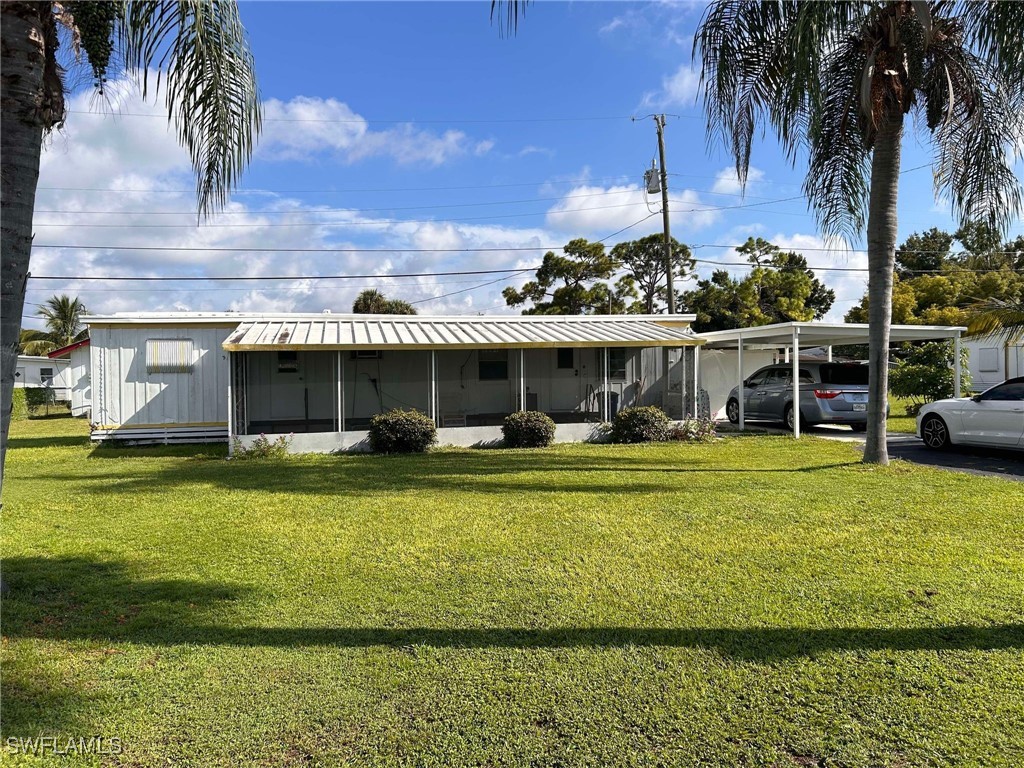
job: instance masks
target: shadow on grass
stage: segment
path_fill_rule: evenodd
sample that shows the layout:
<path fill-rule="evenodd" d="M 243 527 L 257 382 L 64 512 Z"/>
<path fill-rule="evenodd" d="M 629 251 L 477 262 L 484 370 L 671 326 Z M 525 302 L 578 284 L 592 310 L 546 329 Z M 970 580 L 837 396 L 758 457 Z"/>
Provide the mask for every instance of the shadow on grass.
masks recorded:
<path fill-rule="evenodd" d="M 716 455 L 713 449 L 700 455 L 686 456 L 598 454 L 583 456 L 554 452 L 445 451 L 421 455 L 381 456 L 376 455 L 293 457 L 284 460 L 224 461 L 202 461 L 216 456 L 211 451 L 195 452 L 195 447 L 175 446 L 176 456 L 196 459 L 166 467 L 140 468 L 137 474 L 126 474 L 122 471 L 88 475 L 86 490 L 102 494 L 164 491 L 186 484 L 210 485 L 235 490 L 326 496 L 376 495 L 381 492 L 409 490 L 491 492 L 591 493 L 619 490 L 657 494 L 678 486 L 680 477 L 695 475 L 799 476 L 859 465 L 859 461 L 819 462 L 813 454 L 802 458 L 814 462 L 801 466 L 788 457 L 757 456 L 746 459 L 759 462 L 757 466 L 736 466 Z M 166 457 L 167 448 L 156 454 L 139 453 L 137 448 L 104 449 L 94 450 L 96 457 Z M 53 480 L 79 482 L 83 477 L 53 475 Z"/>
<path fill-rule="evenodd" d="M 89 436 L 53 436 L 51 437 L 11 437 L 8 441 L 8 446 L 11 450 L 30 448 L 65 447 L 83 447 L 88 445 L 90 441 Z"/>
<path fill-rule="evenodd" d="M 425 627 L 266 627 L 229 624 L 222 604 L 237 600 L 241 592 L 223 585 L 183 580 L 135 580 L 120 565 L 81 558 L 11 558 L 4 562 L 4 574 L 11 587 L 4 606 L 4 632 L 8 637 L 141 643 L 155 645 L 209 645 L 280 648 L 323 647 L 359 648 L 378 647 L 405 648 L 418 646 L 459 649 L 517 649 L 658 647 L 708 649 L 738 659 L 766 661 L 834 652 L 990 650 L 1024 648 L 1024 624 L 982 626 L 954 625 L 915 628 L 689 627 L 600 626 L 592 627 L 485 627 L 463 628 Z"/>

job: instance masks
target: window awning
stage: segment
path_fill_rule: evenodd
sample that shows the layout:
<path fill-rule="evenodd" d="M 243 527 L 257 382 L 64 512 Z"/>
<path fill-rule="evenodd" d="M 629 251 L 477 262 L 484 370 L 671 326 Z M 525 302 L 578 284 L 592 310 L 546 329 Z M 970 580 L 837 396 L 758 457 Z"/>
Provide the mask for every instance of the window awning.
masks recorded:
<path fill-rule="evenodd" d="M 473 348 L 477 349 L 579 347 L 670 347 L 695 346 L 704 342 L 688 328 L 694 315 L 525 316 L 455 317 L 361 315 L 263 318 L 241 322 L 222 345 L 227 351 L 310 350 L 360 350 Z"/>

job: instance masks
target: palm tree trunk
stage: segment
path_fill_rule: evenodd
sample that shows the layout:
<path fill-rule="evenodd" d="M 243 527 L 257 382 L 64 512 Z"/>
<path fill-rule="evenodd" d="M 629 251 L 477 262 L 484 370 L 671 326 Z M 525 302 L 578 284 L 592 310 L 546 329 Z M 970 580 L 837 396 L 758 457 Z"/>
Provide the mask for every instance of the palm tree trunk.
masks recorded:
<path fill-rule="evenodd" d="M 56 71 L 47 60 L 53 58 L 56 37 L 51 2 L 4 2 L 0 9 L 0 151 L 3 160 L 0 178 L 0 211 L 2 218 L 0 229 L 0 379 L 0 493 L 9 432 L 15 372 L 32 240 L 32 220 L 39 169 L 43 131 L 59 121 L 63 114 L 63 99 L 58 75 L 56 95 L 52 79 Z"/>
<path fill-rule="evenodd" d="M 888 465 L 886 436 L 887 420 L 886 408 L 888 389 L 888 353 L 892 308 L 893 276 L 897 238 L 897 204 L 903 119 L 902 111 L 897 108 L 889 110 L 879 127 L 873 149 L 867 234 L 869 278 L 868 286 L 869 344 L 869 397 L 866 441 L 863 462 Z"/>

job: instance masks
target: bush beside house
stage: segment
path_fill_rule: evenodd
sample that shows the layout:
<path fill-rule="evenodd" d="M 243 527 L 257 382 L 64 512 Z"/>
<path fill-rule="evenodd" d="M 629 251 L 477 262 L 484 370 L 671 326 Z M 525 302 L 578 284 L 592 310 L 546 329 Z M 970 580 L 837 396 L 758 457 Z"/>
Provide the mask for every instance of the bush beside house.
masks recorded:
<path fill-rule="evenodd" d="M 669 434 L 670 422 L 665 412 L 655 406 L 626 407 L 615 415 L 612 422 L 611 433 L 612 442 L 621 443 L 632 443 L 657 442 L 666 440 Z"/>
<path fill-rule="evenodd" d="M 377 453 L 418 453 L 427 451 L 437 440 L 437 429 L 435 423 L 428 416 L 417 410 L 393 409 L 385 413 L 376 415 L 371 419 L 369 430 L 369 441 L 372 450 Z"/>
<path fill-rule="evenodd" d="M 545 447 L 551 444 L 554 439 L 556 426 L 553 420 L 545 414 L 537 411 L 519 411 L 506 417 L 502 426 L 502 431 L 506 446 L 510 448 L 532 448 Z"/>

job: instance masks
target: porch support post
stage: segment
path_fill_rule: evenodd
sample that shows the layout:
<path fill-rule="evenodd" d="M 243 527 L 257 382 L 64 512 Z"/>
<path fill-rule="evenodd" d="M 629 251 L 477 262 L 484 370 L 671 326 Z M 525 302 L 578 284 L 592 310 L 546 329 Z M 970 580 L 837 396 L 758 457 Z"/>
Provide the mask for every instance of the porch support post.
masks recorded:
<path fill-rule="evenodd" d="M 342 354 L 340 350 L 336 352 L 334 369 L 336 376 L 336 389 L 337 417 L 336 428 L 339 433 L 343 431 L 342 423 L 343 415 Z"/>
<path fill-rule="evenodd" d="M 954 362 L 953 366 L 954 376 L 954 397 L 959 398 L 962 396 L 961 391 L 961 340 L 960 331 L 958 330 L 954 338 Z"/>
<path fill-rule="evenodd" d="M 234 352 L 228 351 L 228 365 L 229 369 L 227 398 L 228 404 L 228 437 L 229 455 L 232 455 L 232 446 L 235 435 L 234 402 L 234 397 L 233 386 L 235 375 L 236 361 Z"/>
<path fill-rule="evenodd" d="M 699 375 L 700 353 L 701 346 L 696 344 L 693 348 L 694 352 L 693 387 L 693 416 L 699 417 L 699 385 L 700 379 Z"/>
<path fill-rule="evenodd" d="M 344 386 L 346 369 L 345 368 L 345 355 L 344 351 L 339 351 L 339 392 L 340 398 L 340 431 L 346 431 L 346 412 L 345 391 Z"/>
<path fill-rule="evenodd" d="M 437 373 L 436 350 L 431 349 L 430 354 L 429 379 L 428 406 L 431 418 L 438 426 L 437 380 Z"/>
<path fill-rule="evenodd" d="M 687 402 L 686 383 L 687 379 L 686 372 L 686 348 L 681 346 L 680 351 L 681 368 L 680 381 L 680 396 L 681 418 L 685 420 L 687 413 Z"/>
<path fill-rule="evenodd" d="M 526 411 L 525 396 L 526 392 L 525 381 L 525 348 L 521 348 L 519 351 L 519 410 L 522 411 Z"/>
<path fill-rule="evenodd" d="M 826 356 L 827 362 L 833 362 L 833 349 L 831 344 L 826 347 Z"/>
<path fill-rule="evenodd" d="M 792 332 L 792 351 L 791 355 L 792 369 L 793 413 L 794 424 L 793 433 L 795 438 L 799 440 L 800 434 L 800 403 L 799 358 L 799 327 L 794 324 Z"/>
<path fill-rule="evenodd" d="M 611 417 L 610 410 L 610 395 L 609 390 L 610 386 L 609 363 L 609 352 L 608 347 L 603 347 L 603 421 L 610 421 Z"/>
<path fill-rule="evenodd" d="M 737 374 L 738 378 L 738 426 L 741 431 L 745 429 L 745 388 L 744 384 L 745 378 L 743 374 L 743 343 L 742 332 L 738 336 Z"/>

